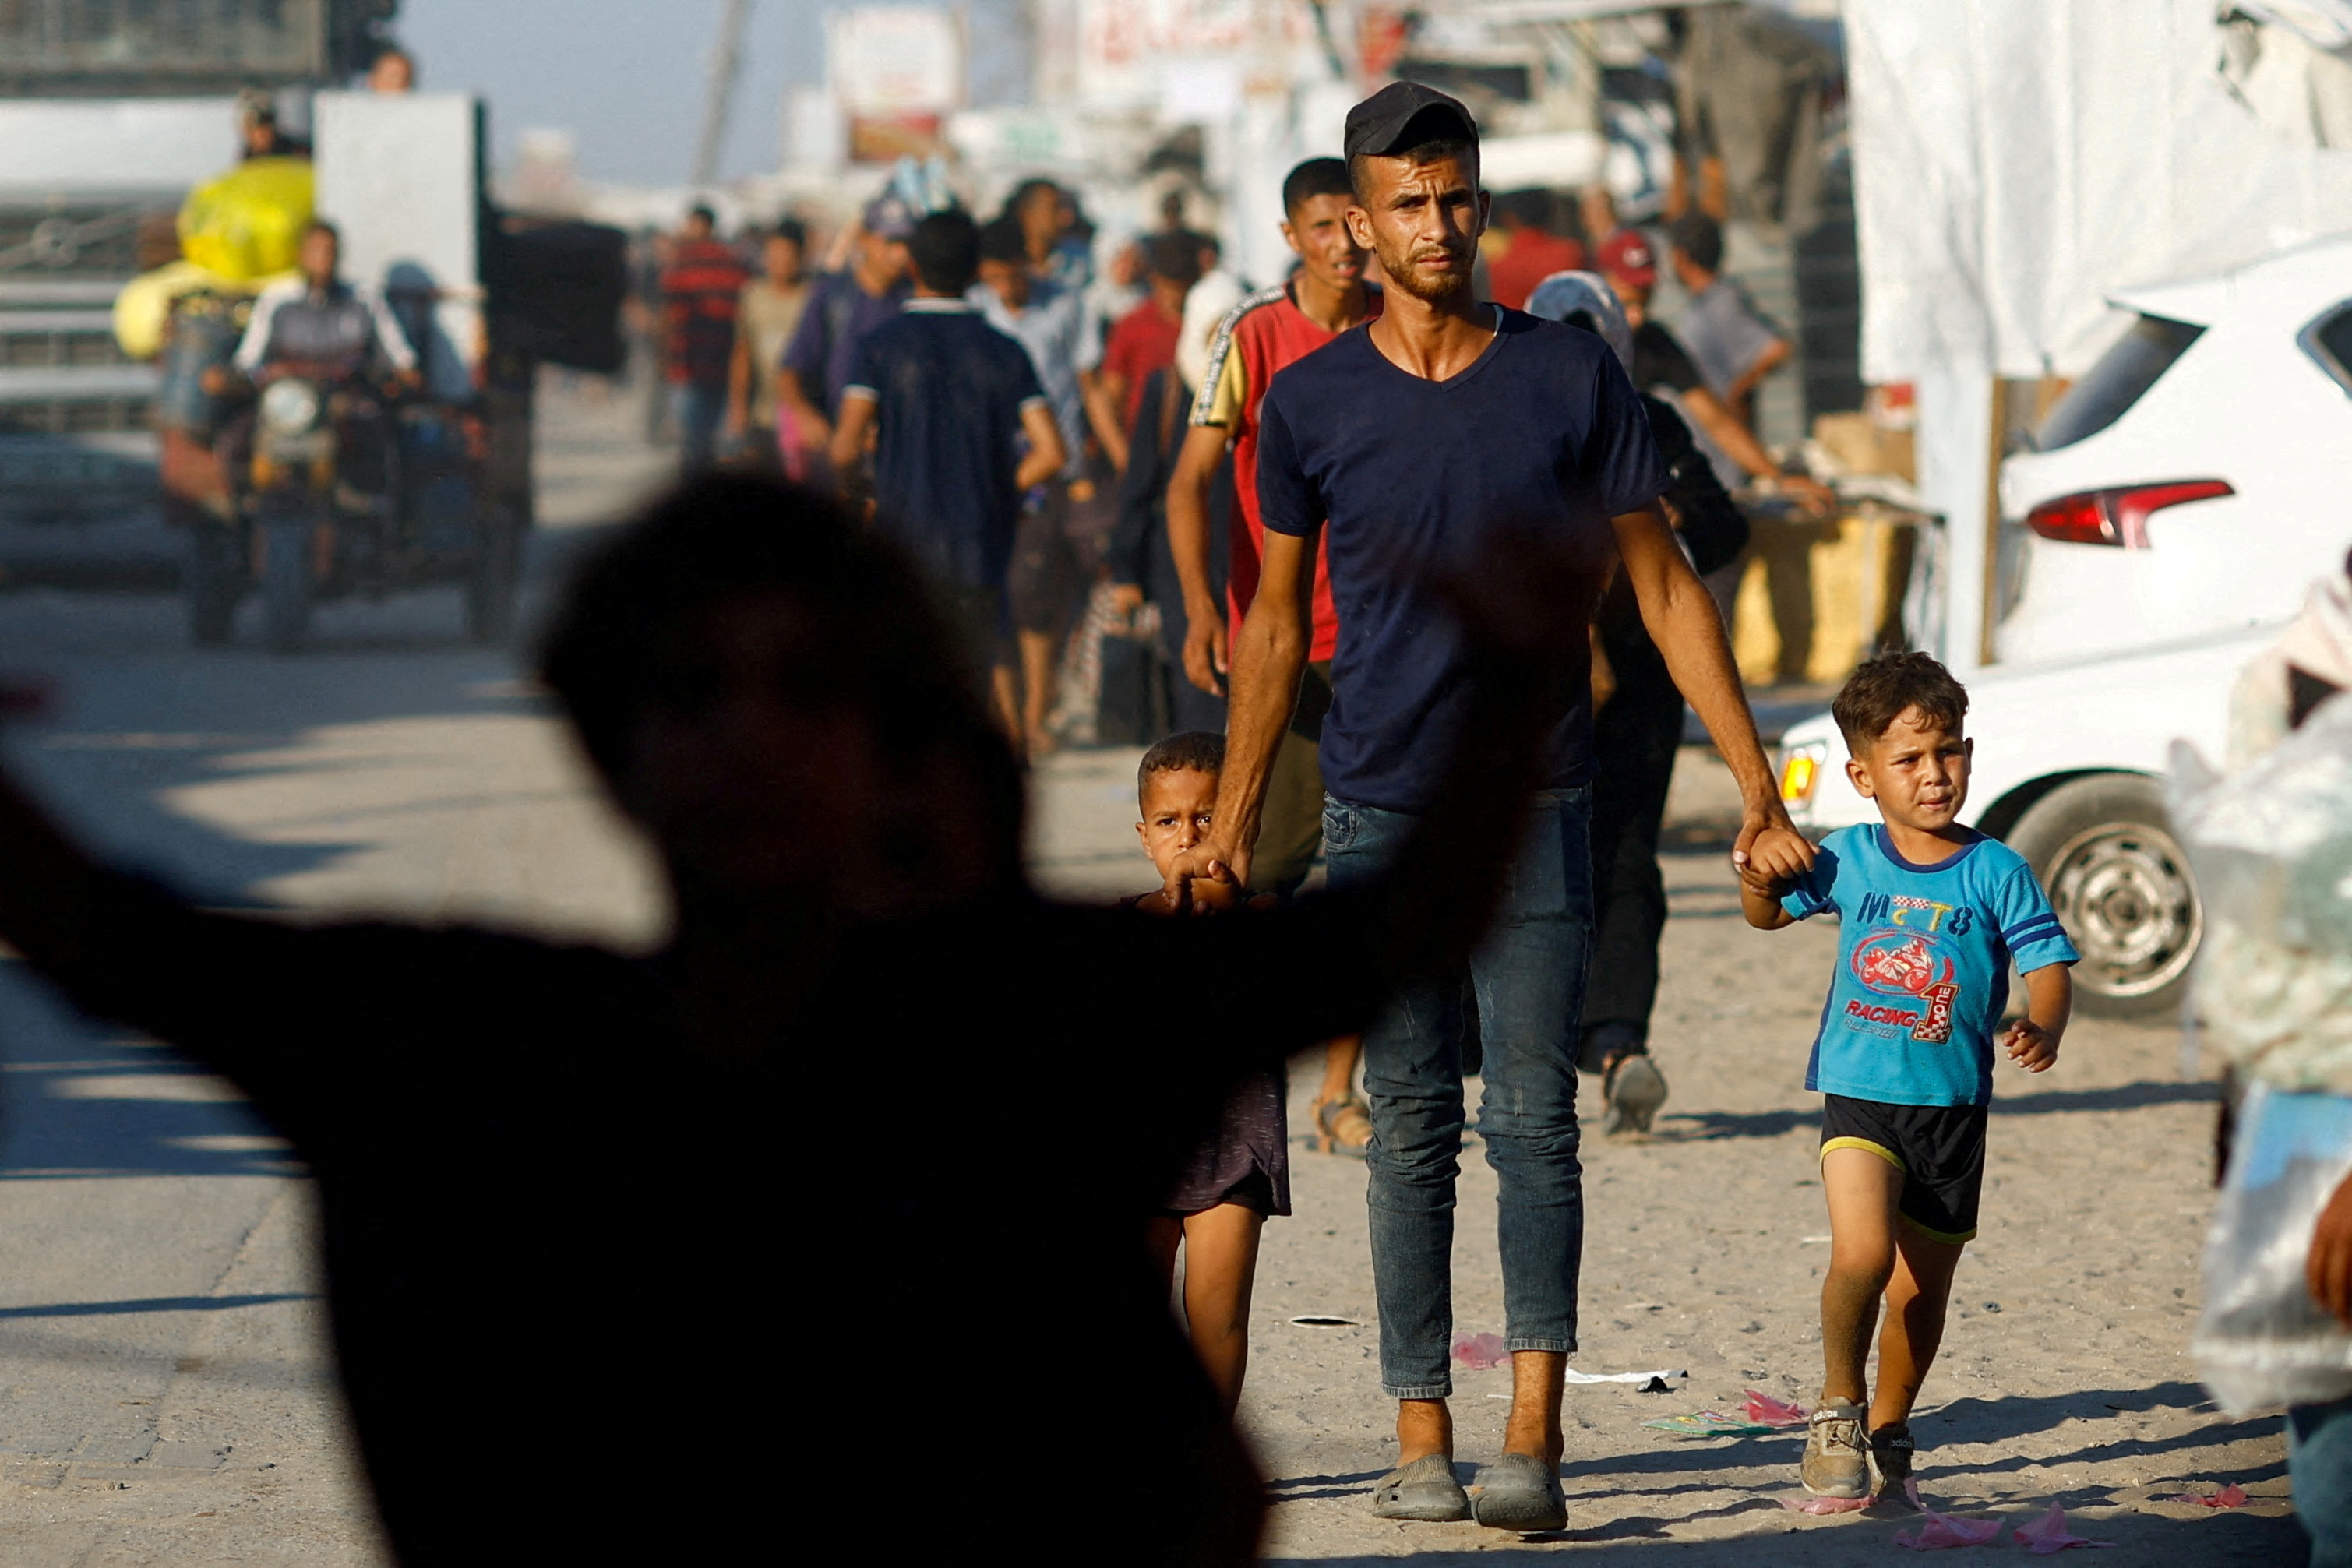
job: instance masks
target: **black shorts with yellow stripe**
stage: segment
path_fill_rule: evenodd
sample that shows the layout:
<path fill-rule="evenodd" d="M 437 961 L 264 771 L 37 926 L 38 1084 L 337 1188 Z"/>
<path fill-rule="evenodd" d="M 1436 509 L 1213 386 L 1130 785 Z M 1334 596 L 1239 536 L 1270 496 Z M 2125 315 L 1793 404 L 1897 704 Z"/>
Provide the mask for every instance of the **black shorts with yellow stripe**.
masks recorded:
<path fill-rule="evenodd" d="M 1905 1177 L 1897 1211 L 1928 1239 L 1958 1245 L 1977 1235 L 1985 1154 L 1988 1110 L 1986 1106 L 1919 1106 L 1888 1103 L 1827 1094 L 1823 1105 L 1822 1152 L 1857 1147 L 1889 1161 Z"/>

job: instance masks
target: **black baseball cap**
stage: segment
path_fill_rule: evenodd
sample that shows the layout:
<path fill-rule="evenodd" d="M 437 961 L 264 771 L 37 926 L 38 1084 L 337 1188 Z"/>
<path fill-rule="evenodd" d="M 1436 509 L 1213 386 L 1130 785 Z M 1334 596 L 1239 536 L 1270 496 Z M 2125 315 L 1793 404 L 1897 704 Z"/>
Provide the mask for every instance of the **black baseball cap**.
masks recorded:
<path fill-rule="evenodd" d="M 1349 110 L 1345 122 L 1344 151 L 1347 157 L 1390 155 L 1409 145 L 1433 139 L 1461 139 L 1475 141 L 1479 132 L 1467 108 L 1455 99 L 1423 84 L 1402 80 L 1391 83 Z"/>

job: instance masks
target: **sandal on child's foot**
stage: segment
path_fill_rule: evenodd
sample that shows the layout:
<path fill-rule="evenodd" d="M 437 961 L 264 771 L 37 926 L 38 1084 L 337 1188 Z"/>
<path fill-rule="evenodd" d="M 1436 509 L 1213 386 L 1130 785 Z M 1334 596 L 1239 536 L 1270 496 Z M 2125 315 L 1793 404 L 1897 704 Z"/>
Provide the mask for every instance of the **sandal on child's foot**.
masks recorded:
<path fill-rule="evenodd" d="M 1471 1501 L 1471 1515 L 1481 1526 L 1523 1532 L 1552 1531 L 1565 1528 L 1568 1514 L 1556 1465 L 1533 1455 L 1506 1453 L 1494 1464 L 1482 1468 L 1473 1479 L 1477 1494 Z"/>
<path fill-rule="evenodd" d="M 1372 1494 L 1372 1511 L 1376 1517 L 1417 1521 L 1454 1521 L 1471 1517 L 1468 1499 L 1454 1472 L 1449 1456 L 1433 1453 L 1389 1473 L 1377 1483 Z"/>
<path fill-rule="evenodd" d="M 1352 1094 L 1318 1103 L 1314 1111 L 1317 1132 L 1314 1141 L 1319 1152 L 1362 1158 L 1373 1134 L 1367 1105 Z"/>
<path fill-rule="evenodd" d="M 1916 1445 L 1907 1422 L 1896 1422 L 1880 1427 L 1870 1434 L 1869 1443 L 1873 1460 L 1884 1483 L 1897 1487 L 1912 1474 Z"/>
<path fill-rule="evenodd" d="M 1807 1441 L 1801 1463 L 1801 1481 L 1805 1490 L 1814 1496 L 1845 1500 L 1865 1499 L 1874 1496 L 1874 1469 L 1870 1441 L 1864 1435 L 1864 1413 L 1860 1406 L 1843 1400 L 1824 1401 L 1809 1418 Z"/>

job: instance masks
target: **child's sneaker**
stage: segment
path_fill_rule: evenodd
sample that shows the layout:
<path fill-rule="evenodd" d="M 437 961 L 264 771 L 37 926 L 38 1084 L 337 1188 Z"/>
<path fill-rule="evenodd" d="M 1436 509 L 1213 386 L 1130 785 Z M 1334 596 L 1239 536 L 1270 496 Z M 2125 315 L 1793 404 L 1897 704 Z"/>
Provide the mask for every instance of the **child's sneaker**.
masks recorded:
<path fill-rule="evenodd" d="M 1807 1442 L 1801 1466 L 1801 1481 L 1811 1495 L 1843 1500 L 1865 1499 L 1873 1496 L 1874 1477 L 1871 1446 L 1864 1433 L 1864 1413 L 1859 1405 L 1843 1400 L 1824 1402 L 1809 1418 Z"/>
<path fill-rule="evenodd" d="M 1912 1473 L 1916 1445 L 1907 1422 L 1895 1422 L 1881 1427 L 1870 1434 L 1869 1443 L 1872 1458 L 1885 1484 L 1899 1487 Z"/>

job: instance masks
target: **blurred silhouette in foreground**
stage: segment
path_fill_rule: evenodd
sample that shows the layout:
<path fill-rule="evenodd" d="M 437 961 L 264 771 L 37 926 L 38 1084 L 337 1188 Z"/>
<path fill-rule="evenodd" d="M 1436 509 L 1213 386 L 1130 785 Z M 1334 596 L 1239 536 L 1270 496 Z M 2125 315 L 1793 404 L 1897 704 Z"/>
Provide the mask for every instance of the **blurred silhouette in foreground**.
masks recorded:
<path fill-rule="evenodd" d="M 1178 1330 L 1138 1234 L 1239 1079 L 1369 1021 L 1392 986 L 1461 961 L 1490 914 L 1537 768 L 1533 715 L 1581 652 L 1584 629 L 1558 622 L 1564 565 L 1534 547 L 1504 549 L 1454 589 L 1479 654 L 1478 709 L 1437 806 L 1388 881 L 1275 911 L 1200 921 L 1053 905 L 1023 882 L 1021 780 L 947 624 L 904 558 L 824 498 L 761 478 L 707 476 L 657 502 L 580 577 L 545 650 L 543 674 L 614 800 L 656 845 L 675 894 L 675 929 L 649 956 L 484 931 L 208 914 L 89 859 L 14 787 L 0 781 L 0 933 L 83 1008 L 171 1040 L 240 1085 L 316 1173 L 339 1367 L 383 1521 L 401 1561 L 714 1561 L 742 1540 L 741 1503 L 779 1484 L 802 1511 L 862 1515 L 861 1561 L 933 1560 L 948 1519 L 1018 1537 L 1022 1561 L 1241 1564 L 1253 1557 L 1263 1509 L 1256 1476 Z M 496 1500 L 451 1474 L 459 1446 L 507 1429 Z M 656 1478 L 681 1460 L 744 1478 L 730 1501 L 684 1495 Z M 951 1083 L 958 1118 L 907 1126 L 892 1110 Z M 1104 1103 L 1128 1107 L 1120 1140 L 1081 1139 Z M 1181 977 L 1184 1006 L 1136 1005 L 1138 987 Z"/>

